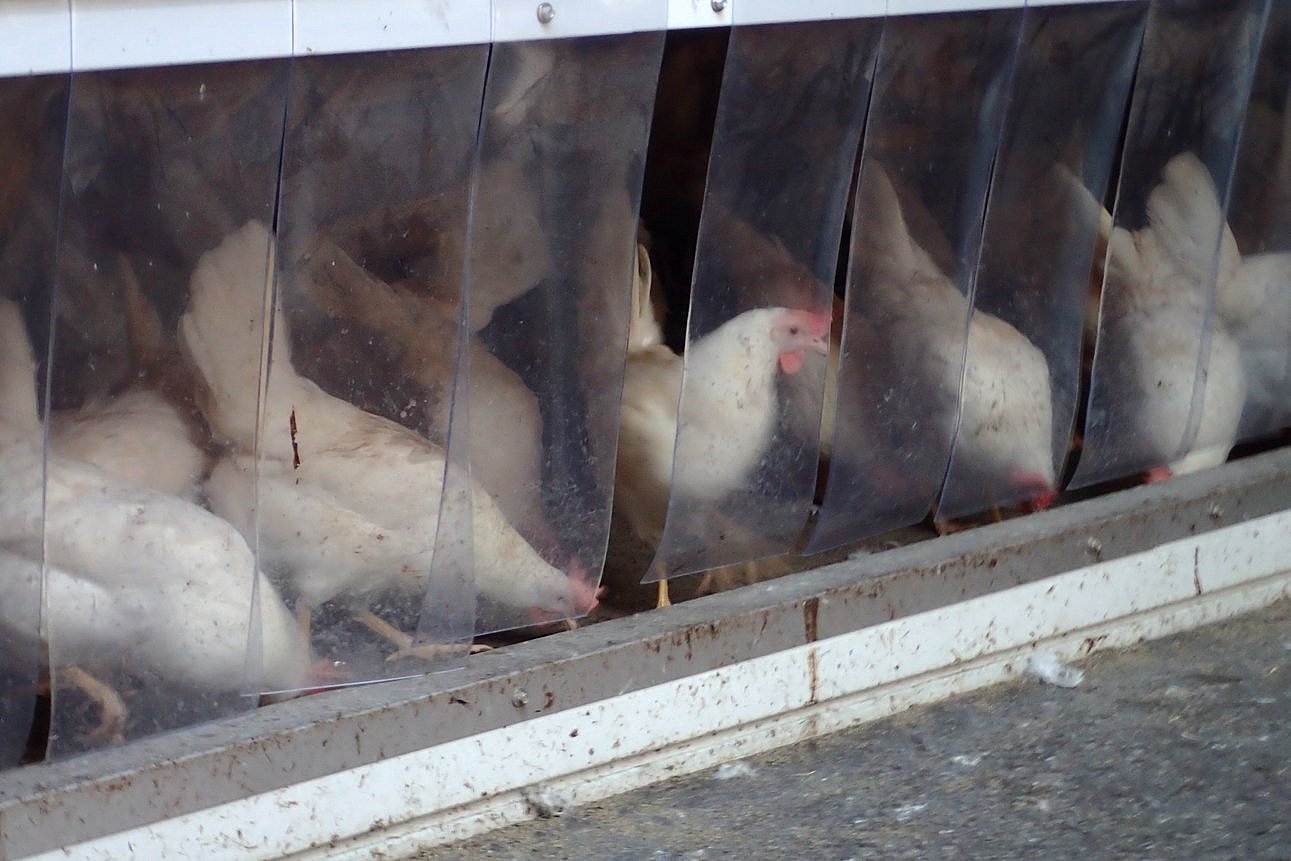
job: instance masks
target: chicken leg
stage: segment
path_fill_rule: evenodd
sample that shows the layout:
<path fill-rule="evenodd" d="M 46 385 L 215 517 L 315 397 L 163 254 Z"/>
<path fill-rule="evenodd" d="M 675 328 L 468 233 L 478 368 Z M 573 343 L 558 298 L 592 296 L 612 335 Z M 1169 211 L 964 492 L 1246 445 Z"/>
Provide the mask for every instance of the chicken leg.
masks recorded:
<path fill-rule="evenodd" d="M 412 636 L 397 628 L 371 611 L 366 609 L 354 612 L 353 618 L 373 633 L 389 642 L 396 647 L 396 651 L 386 658 L 388 663 L 408 657 L 426 660 L 434 660 L 460 651 L 460 646 L 453 644 L 425 643 L 416 645 Z M 491 646 L 471 643 L 468 649 L 468 654 L 476 654 L 491 650 Z"/>
<path fill-rule="evenodd" d="M 111 744 L 119 744 L 124 742 L 124 730 L 129 711 L 117 691 L 81 668 L 69 665 L 62 669 L 64 678 L 83 692 L 98 706 L 101 718 L 100 724 L 87 734 L 90 739 L 106 741 Z"/>
<path fill-rule="evenodd" d="M 669 594 L 668 579 L 665 575 L 659 579 L 657 583 L 658 595 L 656 609 L 667 607 L 672 605 Z"/>

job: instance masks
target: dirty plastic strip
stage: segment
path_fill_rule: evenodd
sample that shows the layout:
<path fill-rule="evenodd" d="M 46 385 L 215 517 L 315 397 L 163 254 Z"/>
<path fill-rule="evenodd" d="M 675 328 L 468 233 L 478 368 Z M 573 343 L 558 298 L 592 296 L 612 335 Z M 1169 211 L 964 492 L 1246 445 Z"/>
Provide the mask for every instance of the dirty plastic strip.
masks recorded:
<path fill-rule="evenodd" d="M 292 48 L 292 0 L 229 0 L 176 3 L 165 0 L 72 0 L 72 64 L 75 71 L 161 66 L 290 56 Z"/>
<path fill-rule="evenodd" d="M 428 4 L 423 0 L 388 0 L 382 3 L 359 3 L 352 0 L 293 0 L 294 55 L 348 53 L 488 43 L 490 39 L 491 17 L 488 5 L 480 2 Z"/>
<path fill-rule="evenodd" d="M 3 49 L 0 53 L 0 78 L 50 73 L 68 72 L 71 67 L 71 36 L 68 0 L 0 0 L 0 37 L 3 41 Z"/>
<path fill-rule="evenodd" d="M 0 778 L 0 857 L 20 858 L 78 844 L 86 857 L 108 857 L 148 833 L 167 841 L 166 856 L 201 845 L 198 857 L 217 857 L 216 851 L 292 852 L 442 812 L 443 805 L 581 769 L 621 766 L 631 738 L 593 739 L 592 711 L 609 720 L 626 707 L 638 716 L 617 725 L 643 724 L 661 733 L 659 722 L 640 722 L 638 709 L 659 694 L 675 714 L 696 715 L 678 741 L 719 727 L 740 727 L 758 718 L 801 720 L 801 714 L 739 699 L 729 710 L 676 709 L 677 696 L 711 696 L 710 684 L 784 670 L 794 679 L 808 665 L 816 667 L 816 703 L 798 687 L 780 703 L 795 710 L 861 694 L 874 683 L 869 671 L 847 669 L 845 655 L 903 631 L 922 642 L 936 631 L 960 634 L 936 654 L 899 647 L 888 656 L 907 670 L 932 672 L 1082 627 L 1251 585 L 1268 602 L 1286 590 L 1285 584 L 1258 585 L 1287 567 L 1291 450 L 1281 450 L 1161 484 L 1140 487 L 1031 516 L 844 562 L 761 585 L 508 648 L 476 658 L 465 670 L 299 699 L 221 722 L 58 764 L 27 767 Z M 361 779 L 393 781 L 399 791 L 362 793 L 381 800 L 345 822 L 313 819 L 322 808 L 308 802 Z M 535 744 L 548 716 L 564 731 L 562 746 L 540 756 Z M 486 755 L 530 762 L 489 782 Z M 271 823 L 272 839 L 259 847 L 237 842 L 252 837 L 248 822 Z M 471 767 L 453 770 L 442 759 L 457 750 Z M 985 625 L 997 643 L 983 650 Z M 777 744 L 797 740 L 781 732 Z"/>

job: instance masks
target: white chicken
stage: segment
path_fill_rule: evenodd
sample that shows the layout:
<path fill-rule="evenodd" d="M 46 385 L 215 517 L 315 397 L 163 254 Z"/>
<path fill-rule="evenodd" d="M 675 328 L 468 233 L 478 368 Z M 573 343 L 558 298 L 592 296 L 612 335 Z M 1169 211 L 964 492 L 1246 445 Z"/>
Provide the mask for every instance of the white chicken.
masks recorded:
<path fill-rule="evenodd" d="M 685 361 L 663 343 L 651 305 L 648 266 L 638 254 L 638 276 L 634 281 L 629 353 L 623 390 L 615 479 L 614 508 L 640 540 L 657 549 L 663 536 L 670 495 L 695 503 L 717 501 L 741 487 L 764 454 L 777 420 L 776 367 L 788 375 L 799 372 L 808 352 L 828 354 L 829 315 L 795 309 L 763 308 L 743 312 L 690 344 Z M 679 403 L 684 375 L 689 396 L 687 420 L 679 425 Z M 669 605 L 666 572 L 659 570 L 659 606 Z M 681 468 L 674 470 L 674 451 Z"/>
<path fill-rule="evenodd" d="M 1048 364 L 1043 353 L 1012 325 L 983 311 L 969 309 L 969 302 L 911 235 L 891 180 L 878 164 L 870 164 L 863 173 L 861 196 L 870 222 L 862 225 L 860 252 L 866 288 L 860 310 L 886 345 L 885 352 L 897 359 L 895 371 L 905 383 L 932 394 L 921 422 L 939 422 L 941 439 L 954 439 L 951 481 L 958 483 L 956 493 L 962 498 L 974 481 L 993 489 L 1007 487 L 1026 495 L 1033 507 L 1045 507 L 1054 497 L 1055 475 L 1052 451 L 1052 412 Z"/>
<path fill-rule="evenodd" d="M 104 720 L 94 734 L 109 740 L 120 739 L 127 713 L 117 694 L 90 674 L 121 667 L 202 689 L 223 692 L 238 691 L 244 686 L 253 613 L 252 590 L 258 587 L 261 682 L 274 690 L 298 688 L 306 679 L 310 653 L 273 586 L 255 571 L 254 559 L 244 540 L 229 524 L 189 502 L 122 481 L 94 466 L 52 452 L 45 458 L 34 388 L 35 365 L 16 305 L 0 299 L 0 331 L 4 335 L 0 371 L 4 392 L 0 441 L 6 479 L 0 486 L 0 581 L 6 594 L 23 594 L 40 587 L 40 570 L 44 566 L 45 617 L 22 615 L 23 602 L 0 602 L 0 627 L 30 648 L 40 648 L 40 636 L 47 636 L 53 667 L 99 702 Z"/>
<path fill-rule="evenodd" d="M 1217 284 L 1216 308 L 1240 349 L 1246 384 L 1246 400 L 1239 430 L 1243 437 L 1265 434 L 1282 426 L 1291 414 L 1291 268 L 1291 251 L 1255 254 L 1244 257 L 1231 280 Z"/>
<path fill-rule="evenodd" d="M 331 313 L 381 333 L 382 339 L 399 350 L 401 365 L 426 391 L 429 437 L 441 446 L 448 440 L 450 412 L 453 404 L 456 351 L 450 348 L 459 336 L 455 309 L 450 302 L 441 310 L 432 298 L 403 284 L 388 284 L 362 269 L 337 245 L 321 236 L 302 259 L 300 275 L 311 298 Z M 543 525 L 540 501 L 542 462 L 542 415 L 538 400 L 518 376 L 471 335 L 468 345 L 470 396 L 472 478 L 487 490 L 512 524 L 530 534 Z"/>
<path fill-rule="evenodd" d="M 195 441 L 193 430 L 178 408 L 161 390 L 191 390 L 193 380 L 179 378 L 185 371 L 175 359 L 173 344 L 165 335 L 155 309 L 146 298 L 128 258 L 118 254 L 121 302 L 124 312 L 127 337 L 138 381 L 113 397 L 97 396 L 78 408 L 53 411 L 49 417 L 49 441 L 52 450 L 62 456 L 93 464 L 119 479 L 196 502 L 207 459 L 205 452 Z M 64 374 L 68 369 L 55 366 L 54 374 Z"/>
<path fill-rule="evenodd" d="M 288 578 L 299 597 L 297 610 L 303 621 L 318 603 L 341 598 L 354 609 L 356 618 L 393 640 L 405 655 L 411 642 L 374 617 L 362 602 L 368 594 L 394 586 L 415 595 L 427 586 L 445 471 L 444 451 L 401 425 L 366 412 L 327 393 L 293 369 L 285 320 L 279 310 L 273 311 L 273 355 L 260 409 L 257 403 L 270 234 L 260 222 L 251 221 L 201 258 L 193 276 L 189 305 L 180 323 L 181 342 L 210 386 L 210 397 L 205 410 L 214 434 L 234 448 L 215 468 L 206 488 L 213 508 L 249 536 L 258 535 L 262 564 Z M 486 491 L 472 483 L 475 584 L 480 593 L 508 605 L 564 616 L 582 613 L 595 604 L 595 594 L 573 562 L 570 577 L 548 564 L 511 526 Z M 264 431 L 256 438 L 257 415 Z M 250 483 L 258 470 L 254 495 Z"/>
<path fill-rule="evenodd" d="M 77 409 L 54 411 L 50 417 L 50 445 L 55 454 L 95 465 L 118 479 L 195 502 L 206 463 L 206 455 L 192 440 L 188 426 L 174 405 L 158 392 L 149 388 L 133 387 L 112 398 L 95 400 Z"/>
<path fill-rule="evenodd" d="M 1150 193 L 1147 205 L 1148 225 L 1132 232 L 1118 226 L 1111 231 L 1107 246 L 1099 352 L 1106 358 L 1094 365 L 1113 381 L 1105 394 L 1107 408 L 1118 410 L 1113 431 L 1138 444 L 1142 457 L 1157 464 L 1147 472 L 1150 481 L 1222 464 L 1234 443 L 1247 392 L 1241 351 L 1224 326 L 1224 316 L 1248 305 L 1249 299 L 1232 292 L 1217 304 L 1218 320 L 1209 315 L 1210 285 L 1231 283 L 1240 266 L 1240 257 L 1225 223 L 1211 174 L 1194 154 L 1185 152 L 1174 156 L 1164 167 L 1162 182 Z M 1199 375 L 1199 350 L 1209 344 Z M 1190 421 L 1195 429 L 1189 440 Z"/>

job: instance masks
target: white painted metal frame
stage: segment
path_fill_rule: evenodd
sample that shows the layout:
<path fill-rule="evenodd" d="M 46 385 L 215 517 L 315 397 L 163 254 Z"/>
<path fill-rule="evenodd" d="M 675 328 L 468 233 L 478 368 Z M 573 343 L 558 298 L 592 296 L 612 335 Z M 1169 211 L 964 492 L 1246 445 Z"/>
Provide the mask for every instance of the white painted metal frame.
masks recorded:
<path fill-rule="evenodd" d="M 68 0 L 0 0 L 0 39 L 3 45 L 0 49 L 0 77 L 66 72 L 71 69 L 71 38 Z"/>
<path fill-rule="evenodd" d="M 843 19 L 882 17 L 887 10 L 890 0 L 850 0 L 846 3 L 835 0 L 765 0 L 734 0 L 733 24 L 738 25 L 748 25 Z"/>
<path fill-rule="evenodd" d="M 493 42 L 504 42 L 565 38 L 661 30 L 667 28 L 667 0 L 492 0 Z"/>
<path fill-rule="evenodd" d="M 78 71 L 173 65 L 289 56 L 292 49 L 292 0 L 213 0 L 209 2 L 175 2 L 171 0 L 71 0 L 73 70 Z"/>
<path fill-rule="evenodd" d="M 554 790 L 570 804 L 584 802 L 842 728 L 1017 675 L 1035 648 L 1053 649 L 1066 659 L 1215 621 L 1291 595 L 1291 450 L 1282 450 L 1201 473 L 895 551 L 867 556 L 753 587 L 539 641 L 482 657 L 477 669 L 306 698 L 195 730 L 0 778 L 0 857 L 333 858 L 397 857 L 533 814 L 525 798 L 538 789 Z M 78 834 L 71 846 L 56 846 L 62 832 Z"/>
<path fill-rule="evenodd" d="M 317 53 L 330 54 L 525 40 L 568 38 L 663 29 L 685 29 L 1019 7 L 1028 0 L 569 0 L 225 0 L 175 3 L 170 0 L 0 0 L 0 77 L 67 71 L 70 65 L 80 71 L 273 58 Z M 1034 6 L 1121 0 L 1029 0 Z"/>
<path fill-rule="evenodd" d="M 491 18 L 489 4 L 482 2 L 437 3 L 424 0 L 386 0 L 376 3 L 351 0 L 293 0 L 293 50 L 296 55 L 344 53 L 487 43 L 491 37 Z"/>
<path fill-rule="evenodd" d="M 529 816 L 523 790 L 542 784 L 578 804 L 891 714 L 919 703 L 971 690 L 1018 674 L 1034 648 L 1044 646 L 1073 661 L 1093 650 L 1154 638 L 1253 609 L 1291 595 L 1291 515 L 1288 511 L 1164 545 L 1152 550 L 931 611 L 455 741 L 36 857 L 111 859 L 129 857 L 229 859 L 278 858 L 325 846 L 327 858 L 397 857 Z M 332 847 L 337 835 L 354 837 Z"/>

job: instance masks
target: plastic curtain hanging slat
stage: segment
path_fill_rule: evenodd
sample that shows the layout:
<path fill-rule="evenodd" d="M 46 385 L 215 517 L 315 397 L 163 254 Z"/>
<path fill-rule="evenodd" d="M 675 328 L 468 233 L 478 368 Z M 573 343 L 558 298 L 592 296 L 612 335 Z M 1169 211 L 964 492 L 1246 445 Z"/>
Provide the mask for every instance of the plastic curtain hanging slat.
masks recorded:
<path fill-rule="evenodd" d="M 678 358 L 664 345 L 629 358 L 629 384 L 637 399 L 662 398 L 665 413 L 675 411 L 675 445 L 670 437 L 671 423 L 628 428 L 639 437 L 621 455 L 641 458 L 636 490 L 622 512 L 640 538 L 657 547 L 646 582 L 795 550 L 814 494 L 836 263 L 856 149 L 868 107 L 880 19 L 854 20 L 738 27 L 731 33 L 709 159 L 708 177 L 696 248 L 684 356 Z M 674 395 L 650 379 L 665 362 Z"/>
<path fill-rule="evenodd" d="M 1267 6 L 1262 0 L 1195 4 L 1161 0 L 1151 7 L 1125 136 L 1116 203 L 1110 219 L 1100 214 L 1107 240 L 1098 329 L 1082 445 L 1072 488 L 1146 472 L 1148 479 L 1189 472 L 1223 462 L 1234 442 L 1245 398 L 1245 378 L 1238 346 L 1214 313 L 1215 281 L 1229 279 L 1240 258 L 1224 223 L 1225 207 Z"/>
<path fill-rule="evenodd" d="M 474 195 L 465 314 L 468 379 L 464 387 L 471 434 L 455 438 L 449 447 L 470 446 L 472 550 L 479 602 L 478 630 L 483 633 L 576 618 L 594 606 L 609 528 L 620 393 L 641 184 L 664 35 L 657 31 L 613 36 L 498 44 L 493 47 L 486 90 Z"/>
<path fill-rule="evenodd" d="M 1024 12 L 1013 9 L 978 13 L 892 18 L 885 24 L 856 192 L 835 409 L 825 414 L 831 438 L 823 499 L 807 549 L 824 550 L 921 520 L 932 509 L 946 472 L 959 406 L 971 288 L 980 250 L 984 208 Z"/>
<path fill-rule="evenodd" d="M 1216 315 L 1220 324 L 1239 345 L 1245 378 L 1246 398 L 1237 441 L 1259 441 L 1291 425 L 1291 3 L 1271 3 L 1242 136 L 1227 217 L 1242 261 L 1231 277 L 1216 284 Z"/>
<path fill-rule="evenodd" d="M 242 430 L 255 427 L 261 337 L 226 299 L 244 287 L 258 315 L 266 287 L 267 240 L 229 250 L 229 233 L 245 223 L 271 224 L 277 184 L 287 77 L 286 60 L 85 73 L 73 70 L 53 311 L 45 522 L 49 656 L 52 680 L 51 752 L 54 756 L 198 722 L 254 706 L 243 694 L 248 664 L 263 665 L 278 687 L 300 685 L 309 658 L 278 590 L 255 566 L 253 535 L 204 509 L 202 480 L 215 445 L 250 445 Z M 241 343 L 190 326 L 200 307 L 242 335 Z M 231 359 L 241 377 L 210 377 L 212 368 Z M 248 656 L 248 642 L 263 644 L 266 654 Z"/>
<path fill-rule="evenodd" d="M 336 670 L 336 683 L 418 673 L 463 655 L 474 631 L 475 597 L 469 567 L 448 577 L 431 576 L 444 487 L 450 413 L 457 370 L 457 305 L 461 296 L 471 167 L 489 47 L 479 45 L 371 54 L 303 57 L 293 63 L 279 205 L 276 310 L 256 477 L 261 563 L 288 579 L 299 617 L 309 619 L 313 652 Z M 417 630 L 434 634 L 435 642 L 414 641 Z"/>
<path fill-rule="evenodd" d="M 44 433 L 40 416 L 45 413 L 49 310 L 55 267 L 59 196 L 70 78 L 66 73 L 0 80 L 0 145 L 9 166 L 0 180 L 0 270 L 5 273 L 0 293 L 0 456 L 7 465 L 0 479 L 0 649 L 0 769 L 12 767 L 28 756 L 38 757 L 44 753 L 42 738 L 29 751 L 28 741 L 37 707 L 44 648 L 42 585 L 44 519 L 41 488 Z"/>
<path fill-rule="evenodd" d="M 1099 232 L 1098 212 L 1087 200 L 1101 200 L 1110 178 L 1144 26 L 1147 3 L 1033 7 L 1027 10 L 1017 70 L 989 200 L 969 330 L 959 423 L 947 477 L 938 502 L 937 518 L 949 519 L 999 506 L 1045 507 L 1055 494 L 1069 448 L 1080 388 L 1083 323 Z"/>

